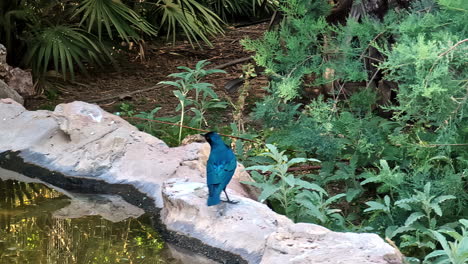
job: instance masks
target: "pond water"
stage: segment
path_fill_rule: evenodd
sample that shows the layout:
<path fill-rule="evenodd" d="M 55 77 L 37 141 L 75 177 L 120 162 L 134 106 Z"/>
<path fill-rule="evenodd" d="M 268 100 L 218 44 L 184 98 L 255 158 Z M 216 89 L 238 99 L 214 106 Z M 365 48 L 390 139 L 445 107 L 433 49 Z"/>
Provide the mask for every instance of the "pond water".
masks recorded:
<path fill-rule="evenodd" d="M 116 205 L 108 205 L 108 201 L 102 196 L 93 197 L 88 195 L 78 203 L 64 194 L 39 183 L 27 183 L 10 179 L 6 180 L 0 178 L 0 263 L 37 264 L 61 263 L 59 264 L 91 263 L 188 263 L 174 247 L 165 244 L 158 234 L 151 226 L 149 216 L 144 215 L 134 218 L 121 219 L 117 222 L 108 220 L 99 215 L 99 210 L 106 211 L 102 215 L 110 214 L 116 210 Z M 200 256 L 192 258 L 191 263 L 213 263 L 209 260 L 196 261 Z M 79 214 L 81 203 L 85 208 Z M 86 213 L 98 215 L 81 216 Z"/>

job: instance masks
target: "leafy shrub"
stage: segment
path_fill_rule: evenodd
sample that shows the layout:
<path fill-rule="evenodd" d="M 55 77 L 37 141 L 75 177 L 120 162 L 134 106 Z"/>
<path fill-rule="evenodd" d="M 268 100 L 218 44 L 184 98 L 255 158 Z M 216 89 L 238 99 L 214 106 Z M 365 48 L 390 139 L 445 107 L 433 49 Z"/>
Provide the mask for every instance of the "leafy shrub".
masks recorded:
<path fill-rule="evenodd" d="M 257 187 L 262 191 L 259 197 L 260 202 L 269 200 L 276 210 L 297 221 L 313 221 L 326 226 L 343 226 L 344 220 L 340 213 L 341 210 L 331 208 L 332 204 L 344 196 L 346 194 L 339 194 L 326 199 L 329 195 L 323 188 L 307 179 L 295 176 L 287 170 L 294 165 L 306 162 L 321 162 L 316 159 L 296 158 L 290 159 L 285 155 L 285 151 L 279 152 L 275 145 L 266 144 L 267 151 L 258 155 L 265 157 L 263 161 L 267 165 L 257 165 L 246 168 L 246 170 L 250 170 L 255 182 L 243 182 Z M 257 171 L 262 171 L 262 175 Z"/>
<path fill-rule="evenodd" d="M 405 255 L 430 263 L 433 259 L 443 263 L 466 261 L 466 248 L 463 236 L 452 231 L 458 228 L 464 229 L 461 219 L 466 219 L 468 158 L 467 78 L 466 55 L 466 10 L 458 0 L 428 1 L 417 2 L 409 10 L 389 11 L 380 22 L 364 15 L 360 22 L 351 17 L 344 25 L 328 25 L 323 18 L 326 13 L 302 7 L 310 1 L 301 0 L 279 3 L 286 11 L 286 19 L 278 30 L 266 33 L 262 40 L 244 40 L 245 47 L 256 52 L 254 59 L 271 76 L 270 94 L 257 104 L 252 116 L 264 126 L 266 143 L 277 145 L 284 152 L 300 158 L 316 157 L 322 161 L 320 173 L 307 175 L 307 179 L 326 190 L 340 185 L 337 198 L 329 198 L 323 193 L 290 186 L 288 209 L 275 205 L 276 198 L 269 198 L 274 209 L 289 216 L 294 220 L 319 223 L 337 228 L 376 232 L 395 241 Z M 397 87 L 394 100 L 388 100 L 385 105 L 378 105 L 380 94 L 373 84 L 376 78 L 394 82 Z M 282 180 L 252 172 L 260 188 L 281 193 Z M 319 87 L 323 84 L 334 85 L 325 94 L 309 101 L 301 97 L 308 86 Z M 264 171 L 273 169 L 278 160 L 263 161 Z M 380 52 L 382 57 L 368 57 L 370 47 Z M 348 83 L 362 82 L 360 87 L 345 91 Z M 451 230 L 449 243 L 444 232 L 438 230 Z M 336 207 L 347 209 L 337 214 Z M 304 197 L 313 203 L 302 202 Z"/>
<path fill-rule="evenodd" d="M 32 66 L 35 73 L 40 75 L 44 74 L 50 67 L 51 63 L 55 70 L 62 73 L 64 80 L 69 72 L 72 79 L 74 79 L 75 71 L 75 64 L 82 72 L 87 72 L 84 63 L 90 63 L 102 66 L 105 60 L 112 60 L 110 53 L 104 45 L 98 41 L 94 36 L 79 28 L 71 26 L 58 25 L 49 27 L 42 28 L 32 34 L 31 38 L 28 42 L 28 52 L 25 58 L 25 63 Z"/>

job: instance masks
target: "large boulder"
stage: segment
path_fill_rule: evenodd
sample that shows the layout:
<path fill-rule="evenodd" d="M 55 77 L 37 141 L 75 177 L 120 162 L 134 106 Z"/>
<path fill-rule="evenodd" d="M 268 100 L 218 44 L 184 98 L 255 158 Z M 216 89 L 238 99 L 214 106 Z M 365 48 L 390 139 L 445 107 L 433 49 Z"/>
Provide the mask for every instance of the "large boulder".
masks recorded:
<path fill-rule="evenodd" d="M 207 195 L 207 190 L 203 184 L 190 182 L 185 179 L 170 179 L 165 184 L 163 189 L 164 207 L 161 217 L 167 228 L 185 235 L 199 239 L 210 246 L 222 248 L 240 255 L 250 263 L 273 264 L 293 263 L 298 264 L 310 263 L 319 264 L 371 264 L 395 264 L 402 263 L 402 257 L 396 249 L 387 244 L 378 236 L 374 234 L 345 233 L 335 232 L 317 225 L 301 223 L 295 224 L 287 218 L 272 211 L 265 205 L 244 197 L 236 196 L 233 192 L 228 195 L 233 199 L 239 201 L 236 205 L 224 203 L 218 206 L 207 207 L 205 203 Z"/>
<path fill-rule="evenodd" d="M 34 88 L 32 75 L 30 71 L 26 71 L 19 68 L 13 67 L 7 64 L 6 60 L 7 54 L 7 49 L 0 43 L 0 80 L 2 80 L 13 90 L 23 97 L 35 95 L 35 90 Z M 8 98 L 6 97 L 0 97 L 1 98 Z M 17 101 L 14 97 L 13 100 Z"/>
<path fill-rule="evenodd" d="M 168 229 L 196 238 L 211 246 L 220 248 L 240 255 L 250 263 L 259 263 L 266 245 L 267 238 L 280 227 L 285 227 L 292 225 L 292 221 L 281 215 L 275 213 L 265 205 L 250 199 L 235 195 L 228 190 L 230 197 L 239 202 L 235 204 L 222 203 L 217 206 L 206 206 L 207 191 L 205 184 L 190 182 L 185 179 L 169 179 L 163 188 L 164 206 L 160 216 Z"/>
<path fill-rule="evenodd" d="M 84 177 L 97 179 L 112 183 L 130 183 L 134 185 L 141 191 L 157 201 L 157 206 L 162 208 L 161 186 L 164 181 L 173 177 L 190 179 L 192 181 L 205 182 L 205 168 L 207 143 L 194 143 L 176 148 L 170 148 L 162 141 L 148 134 L 141 132 L 122 118 L 106 112 L 96 105 L 79 102 L 58 105 L 54 112 L 42 110 L 38 111 L 27 111 L 20 105 L 10 100 L 1 100 L 0 105 L 0 118 L 5 119 L 0 124 L 0 130 L 4 134 L 0 138 L 0 152 L 7 150 L 16 151 L 21 151 L 21 156 L 26 161 L 72 177 Z M 238 180 L 249 180 L 243 171 L 238 170 L 235 177 L 230 185 L 240 195 L 249 196 L 249 189 L 244 187 Z"/>
<path fill-rule="evenodd" d="M 0 153 L 7 151 L 17 151 L 24 162 L 48 169 L 52 173 L 42 180 L 48 181 L 60 173 L 74 184 L 74 188 L 82 182 L 80 179 L 90 179 L 103 181 L 107 184 L 129 184 L 153 200 L 156 207 L 162 208 L 160 219 L 169 231 L 200 241 L 205 245 L 235 254 L 250 263 L 403 263 L 398 251 L 374 234 L 339 233 L 311 224 L 295 224 L 285 217 L 275 213 L 265 205 L 249 199 L 256 194 L 242 184 L 238 180 L 250 180 L 248 174 L 239 169 L 227 190 L 231 198 L 240 202 L 234 205 L 223 203 L 218 206 L 206 207 L 207 189 L 205 183 L 205 165 L 209 150 L 208 143 L 191 143 L 180 147 L 170 148 L 162 141 L 138 130 L 120 117 L 105 112 L 98 106 L 81 102 L 58 105 L 54 111 L 27 111 L 24 107 L 10 99 L 0 99 Z M 88 203 L 87 213 L 93 213 L 98 207 L 92 201 Z M 109 212 L 121 205 L 104 207 Z M 72 205 L 65 210 L 73 211 L 76 205 Z"/>
<path fill-rule="evenodd" d="M 305 263 L 326 264 L 360 264 L 364 263 L 387 264 L 395 264 L 402 263 L 402 256 L 398 250 L 383 242 L 383 241 L 377 234 L 334 232 L 318 225 L 301 223 L 297 223 L 278 230 L 269 236 L 266 245 L 261 264 L 278 263 L 282 263 L 301 264 Z"/>
<path fill-rule="evenodd" d="M 5 98 L 10 98 L 20 104 L 24 104 L 24 100 L 22 96 L 18 94 L 15 90 L 8 86 L 5 82 L 0 79 L 0 99 Z"/>

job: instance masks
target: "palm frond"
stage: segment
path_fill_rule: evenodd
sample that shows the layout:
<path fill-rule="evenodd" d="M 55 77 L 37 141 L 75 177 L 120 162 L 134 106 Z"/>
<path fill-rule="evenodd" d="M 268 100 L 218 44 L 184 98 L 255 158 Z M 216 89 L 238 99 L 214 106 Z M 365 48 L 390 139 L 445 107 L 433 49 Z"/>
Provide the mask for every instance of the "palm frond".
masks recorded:
<path fill-rule="evenodd" d="M 115 34 L 113 31 L 116 30 L 119 37 L 128 42 L 132 40 L 139 40 L 140 38 L 138 31 L 140 31 L 148 35 L 156 36 L 157 32 L 155 27 L 149 23 L 137 13 L 118 0 L 83 0 L 80 6 L 76 11 L 74 16 L 82 14 L 80 24 L 81 26 L 86 21 L 88 33 L 97 27 L 97 34 L 100 40 L 102 39 L 103 27 L 104 26 L 108 36 L 112 39 Z"/>
<path fill-rule="evenodd" d="M 178 29 L 182 30 L 192 45 L 194 40 L 197 44 L 199 38 L 209 45 L 211 44 L 208 38 L 209 36 L 213 36 L 219 33 L 223 33 L 222 24 L 222 20 L 212 11 L 203 5 L 193 0 L 183 0 L 179 1 L 167 0 L 161 0 L 162 4 L 157 7 L 156 12 L 162 16 L 160 25 L 167 25 L 167 37 L 168 39 L 171 35 L 174 43 L 175 41 Z"/>
<path fill-rule="evenodd" d="M 61 73 L 65 80 L 68 72 L 74 80 L 75 70 L 76 65 L 82 72 L 86 72 L 84 62 L 93 63 L 100 65 L 106 60 L 112 59 L 106 48 L 91 34 L 80 28 L 74 26 L 60 25 L 43 28 L 34 33 L 31 39 L 28 43 L 28 52 L 25 57 L 25 63 L 33 68 L 34 72 L 40 75 L 44 74 L 50 67 L 51 62 L 53 62 L 53 66 L 56 71 Z"/>

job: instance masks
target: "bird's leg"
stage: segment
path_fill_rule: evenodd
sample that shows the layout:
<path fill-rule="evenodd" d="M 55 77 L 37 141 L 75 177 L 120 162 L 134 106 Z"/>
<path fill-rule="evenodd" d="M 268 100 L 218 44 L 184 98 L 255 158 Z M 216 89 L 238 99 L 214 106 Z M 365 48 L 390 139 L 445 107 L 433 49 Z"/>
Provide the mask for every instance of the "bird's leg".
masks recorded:
<path fill-rule="evenodd" d="M 237 204 L 239 201 L 230 200 L 227 194 L 226 190 L 223 190 L 226 196 L 227 200 L 227 201 L 222 200 L 224 201 L 222 202 L 226 202 L 232 204 Z"/>

